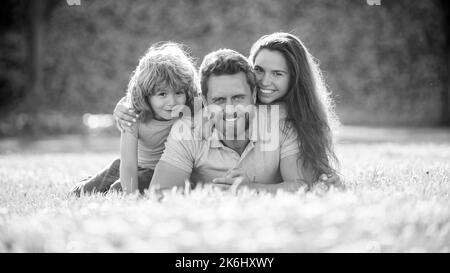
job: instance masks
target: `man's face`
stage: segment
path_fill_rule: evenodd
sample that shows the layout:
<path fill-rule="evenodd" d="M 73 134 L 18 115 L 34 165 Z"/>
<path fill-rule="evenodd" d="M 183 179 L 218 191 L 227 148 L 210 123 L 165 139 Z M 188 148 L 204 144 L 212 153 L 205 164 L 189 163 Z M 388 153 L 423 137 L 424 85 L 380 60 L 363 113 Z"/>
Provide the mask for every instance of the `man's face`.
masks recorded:
<path fill-rule="evenodd" d="M 249 109 L 248 105 L 253 105 L 255 100 L 255 93 L 251 91 L 250 87 L 246 80 L 246 75 L 242 72 L 239 73 L 231 75 L 221 75 L 219 76 L 213 75 L 209 78 L 207 83 L 208 87 L 207 101 L 210 106 L 209 108 L 215 113 L 214 120 L 216 129 L 223 135 L 225 140 L 241 139 L 245 132 L 246 118 L 245 112 Z"/>

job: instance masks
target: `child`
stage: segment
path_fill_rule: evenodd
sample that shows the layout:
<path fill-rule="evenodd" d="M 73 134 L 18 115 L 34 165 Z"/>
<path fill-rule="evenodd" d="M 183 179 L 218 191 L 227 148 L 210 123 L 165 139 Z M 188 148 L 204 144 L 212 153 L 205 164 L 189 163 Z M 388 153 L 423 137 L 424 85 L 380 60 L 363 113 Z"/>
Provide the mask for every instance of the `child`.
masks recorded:
<path fill-rule="evenodd" d="M 330 95 L 327 90 L 317 63 L 300 40 L 292 34 L 279 32 L 263 36 L 254 43 L 250 51 L 249 60 L 253 65 L 258 87 L 258 104 L 279 104 L 281 118 L 286 118 L 286 124 L 294 126 L 298 136 L 298 142 L 303 166 L 311 171 L 313 175 L 311 181 L 326 180 L 337 172 L 332 163 L 338 163 L 333 147 L 332 126 L 337 120 Z"/>
<path fill-rule="evenodd" d="M 191 60 L 179 44 L 171 43 L 164 43 L 152 46 L 141 59 L 129 82 L 127 90 L 126 101 L 136 112 L 137 121 L 129 127 L 125 126 L 121 132 L 120 153 L 120 158 L 93 177 L 83 180 L 74 186 L 70 192 L 78 196 L 82 193 L 105 192 L 112 189 L 123 190 L 127 193 L 134 193 L 138 188 L 141 193 L 148 188 L 156 165 L 164 150 L 164 144 L 175 120 L 172 116 L 172 110 L 182 105 L 186 105 L 192 109 L 194 97 L 199 93 L 197 72 Z"/>

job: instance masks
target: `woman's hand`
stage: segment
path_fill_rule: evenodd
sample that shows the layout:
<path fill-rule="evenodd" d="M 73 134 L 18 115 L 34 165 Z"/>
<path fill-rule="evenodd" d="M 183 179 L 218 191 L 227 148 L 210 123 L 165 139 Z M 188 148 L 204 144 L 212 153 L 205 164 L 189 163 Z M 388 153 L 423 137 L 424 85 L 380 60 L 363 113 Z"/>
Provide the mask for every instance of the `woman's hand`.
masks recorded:
<path fill-rule="evenodd" d="M 340 178 L 336 173 L 332 173 L 334 174 L 322 174 L 319 178 L 319 180 L 315 183 L 316 185 L 315 187 L 319 188 L 322 190 L 326 191 L 330 189 L 332 187 L 334 187 L 340 190 L 344 190 L 346 188 L 345 187 Z"/>
<path fill-rule="evenodd" d="M 126 100 L 126 97 L 123 97 L 117 104 L 114 110 L 113 115 L 116 121 L 116 125 L 119 130 L 123 132 L 124 131 L 126 127 L 130 127 L 137 122 L 138 117 L 139 119 L 139 114 L 137 114 L 134 108 L 130 107 Z"/>

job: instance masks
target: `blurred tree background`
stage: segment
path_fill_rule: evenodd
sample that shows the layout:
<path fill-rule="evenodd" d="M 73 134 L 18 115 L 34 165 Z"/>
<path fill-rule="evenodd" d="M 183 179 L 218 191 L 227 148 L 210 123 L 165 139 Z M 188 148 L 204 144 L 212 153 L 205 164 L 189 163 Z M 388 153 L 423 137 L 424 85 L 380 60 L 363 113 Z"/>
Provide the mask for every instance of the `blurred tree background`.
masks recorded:
<path fill-rule="evenodd" d="M 448 3 L 442 0 L 411 1 L 407 0 L 380 0 L 381 5 L 369 5 L 367 0 L 245 0 L 151 0 L 121 1 L 102 0 L 92 1 L 76 0 L 4 0 L 0 18 L 0 136 L 16 136 L 22 134 L 44 134 L 79 133 L 85 130 L 81 120 L 82 113 L 112 113 L 115 104 L 124 94 L 131 73 L 146 50 L 152 43 L 169 40 L 187 44 L 199 65 L 202 57 L 210 51 L 225 47 L 235 49 L 247 56 L 252 43 L 262 35 L 277 31 L 290 32 L 299 36 L 320 63 L 337 104 L 337 110 L 343 124 L 422 126 L 450 125 L 448 80 L 449 76 Z"/>

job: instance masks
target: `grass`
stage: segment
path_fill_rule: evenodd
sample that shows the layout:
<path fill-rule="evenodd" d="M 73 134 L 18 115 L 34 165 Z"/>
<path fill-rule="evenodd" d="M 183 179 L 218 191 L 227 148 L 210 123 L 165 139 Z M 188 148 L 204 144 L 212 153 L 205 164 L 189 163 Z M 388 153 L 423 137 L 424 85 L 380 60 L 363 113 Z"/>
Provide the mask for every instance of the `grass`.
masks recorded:
<path fill-rule="evenodd" d="M 72 185 L 82 178 L 97 171 L 116 156 L 117 152 L 78 152 L 74 149 L 56 149 L 46 153 L 39 153 L 28 146 L 26 150 L 16 150 L 12 153 L 0 153 L 0 252 L 286 252 L 450 252 L 450 143 L 445 141 L 425 142 L 421 141 L 381 142 L 361 142 L 342 141 L 338 148 L 338 154 L 342 161 L 342 170 L 348 190 L 344 192 L 332 191 L 325 193 L 279 193 L 275 195 L 251 193 L 247 191 L 234 195 L 207 187 L 184 194 L 172 193 L 159 200 L 148 194 L 143 197 L 112 194 L 104 196 L 97 195 L 74 198 L 66 195 Z M 66 142 L 60 141 L 63 148 Z"/>

